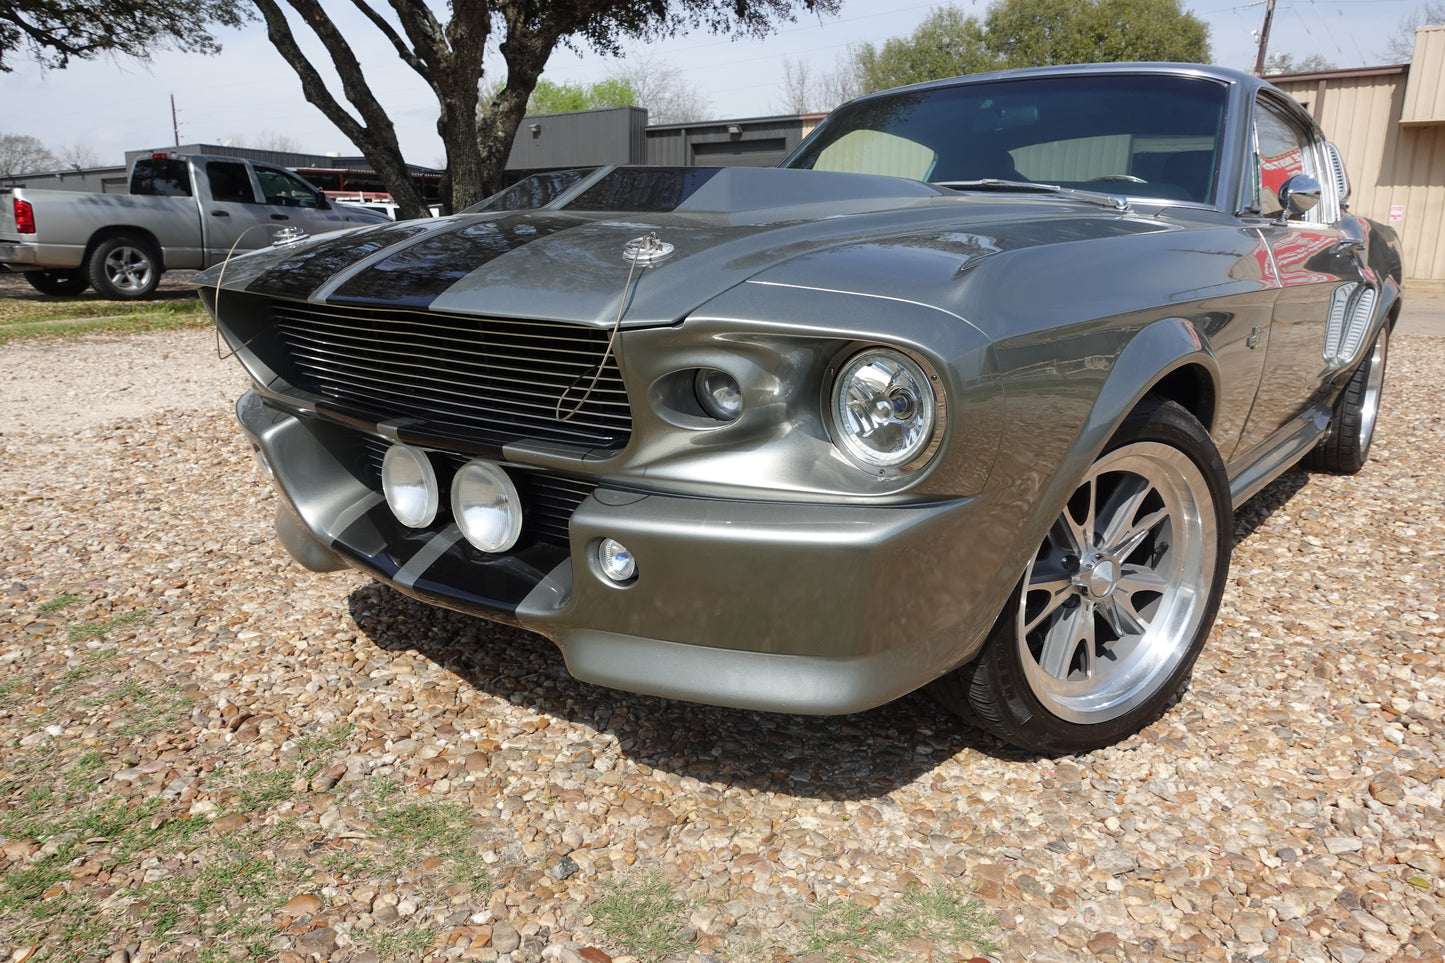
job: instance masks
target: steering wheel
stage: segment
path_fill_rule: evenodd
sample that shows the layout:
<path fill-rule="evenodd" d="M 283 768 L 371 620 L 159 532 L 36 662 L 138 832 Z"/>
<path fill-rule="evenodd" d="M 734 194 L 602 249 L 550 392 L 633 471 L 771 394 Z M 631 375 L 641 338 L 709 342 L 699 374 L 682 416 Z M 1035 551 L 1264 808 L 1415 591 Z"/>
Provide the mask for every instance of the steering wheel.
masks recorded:
<path fill-rule="evenodd" d="M 1127 182 L 1131 183 L 1144 184 L 1149 183 L 1144 179 L 1133 175 L 1125 174 L 1109 174 L 1091 178 L 1089 182 Z"/>

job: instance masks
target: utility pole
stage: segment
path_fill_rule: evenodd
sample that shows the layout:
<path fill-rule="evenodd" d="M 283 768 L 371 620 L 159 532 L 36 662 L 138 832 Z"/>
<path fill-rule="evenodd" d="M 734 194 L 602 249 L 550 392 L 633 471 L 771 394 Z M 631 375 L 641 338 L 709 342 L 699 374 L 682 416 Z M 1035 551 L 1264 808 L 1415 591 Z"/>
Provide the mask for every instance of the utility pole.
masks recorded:
<path fill-rule="evenodd" d="M 177 116 L 174 94 L 170 94 L 170 101 L 173 124 L 173 128 L 174 146 L 179 147 L 179 136 Z M 1271 10 L 1274 0 L 1270 0 Z"/>
<path fill-rule="evenodd" d="M 1260 36 L 1258 53 L 1254 72 L 1255 76 L 1263 76 L 1267 53 L 1267 49 L 1273 14 L 1275 9 L 1276 0 L 1267 0 L 1265 17 Z"/>

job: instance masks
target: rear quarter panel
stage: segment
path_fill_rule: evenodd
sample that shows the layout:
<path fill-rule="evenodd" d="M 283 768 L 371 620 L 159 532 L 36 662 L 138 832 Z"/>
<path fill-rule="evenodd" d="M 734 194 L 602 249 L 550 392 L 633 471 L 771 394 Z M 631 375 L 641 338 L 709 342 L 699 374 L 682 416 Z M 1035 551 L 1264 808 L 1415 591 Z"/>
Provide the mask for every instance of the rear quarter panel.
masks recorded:
<path fill-rule="evenodd" d="M 199 207 L 192 198 L 148 197 L 117 194 L 35 190 L 14 193 L 31 203 L 36 221 L 35 235 L 13 235 L 23 243 L 32 243 L 36 250 L 35 263 L 46 268 L 73 268 L 81 265 L 89 245 L 99 232 L 106 231 L 151 239 L 163 249 L 168 267 L 193 263 L 199 253 L 200 235 Z M 10 231 L 14 229 L 12 204 L 5 204 L 10 211 Z"/>

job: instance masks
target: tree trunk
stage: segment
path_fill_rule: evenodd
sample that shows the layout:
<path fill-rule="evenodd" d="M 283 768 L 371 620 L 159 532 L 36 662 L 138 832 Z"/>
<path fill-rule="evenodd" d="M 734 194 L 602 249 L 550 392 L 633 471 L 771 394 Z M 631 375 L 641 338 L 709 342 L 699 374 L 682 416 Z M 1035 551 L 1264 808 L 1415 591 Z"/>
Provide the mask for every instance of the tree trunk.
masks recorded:
<path fill-rule="evenodd" d="M 347 96 L 366 122 L 365 127 L 338 103 L 315 68 L 296 43 L 284 14 L 274 0 L 253 0 L 267 23 L 269 39 L 299 76 L 306 99 L 318 108 L 365 155 L 400 207 L 399 216 L 407 218 L 427 217 L 429 213 L 425 200 L 406 167 L 393 126 L 386 112 L 369 88 L 359 62 L 315 0 L 288 0 L 326 46 Z"/>
<path fill-rule="evenodd" d="M 500 191 L 506 187 L 505 168 L 516 133 L 526 112 L 527 104 L 557 41 L 556 36 L 531 34 L 521 38 L 510 29 L 508 38 L 500 47 L 507 66 L 506 85 L 498 92 L 487 109 L 479 129 L 480 191 L 479 199 Z"/>

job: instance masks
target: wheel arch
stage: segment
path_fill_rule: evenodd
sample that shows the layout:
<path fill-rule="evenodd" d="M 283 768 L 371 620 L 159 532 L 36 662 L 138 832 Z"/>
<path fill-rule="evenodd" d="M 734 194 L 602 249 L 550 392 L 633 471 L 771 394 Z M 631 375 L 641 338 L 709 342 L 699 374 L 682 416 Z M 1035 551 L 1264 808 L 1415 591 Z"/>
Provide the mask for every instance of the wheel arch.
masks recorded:
<path fill-rule="evenodd" d="M 1121 352 L 1096 400 L 1075 448 L 1076 455 L 1085 465 L 1097 457 L 1129 415 L 1151 396 L 1177 403 L 1198 420 L 1208 433 L 1213 431 L 1222 376 L 1216 359 L 1188 319 L 1175 317 L 1155 321 L 1140 331 Z"/>
<path fill-rule="evenodd" d="M 154 234 L 148 229 L 132 225 L 109 225 L 93 233 L 87 243 L 82 263 L 87 264 L 99 245 L 109 240 L 119 238 L 132 238 L 145 244 L 157 258 L 157 272 L 164 273 L 166 269 L 164 249 Z"/>

